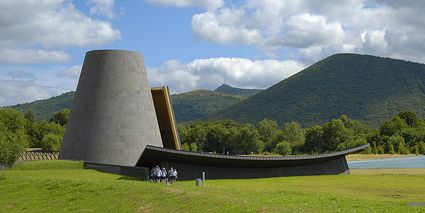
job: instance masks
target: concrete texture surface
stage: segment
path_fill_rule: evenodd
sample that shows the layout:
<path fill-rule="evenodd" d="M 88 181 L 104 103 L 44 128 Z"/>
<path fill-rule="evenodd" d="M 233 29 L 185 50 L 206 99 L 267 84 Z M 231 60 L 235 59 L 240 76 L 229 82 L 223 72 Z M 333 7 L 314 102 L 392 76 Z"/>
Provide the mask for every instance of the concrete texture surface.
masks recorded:
<path fill-rule="evenodd" d="M 87 52 L 85 58 L 76 93 L 68 126 L 66 130 L 60 153 L 60 159 L 66 159 L 81 160 L 90 162 L 124 166 L 135 166 L 146 145 L 162 147 L 162 143 L 146 71 L 142 56 L 135 52 L 119 50 L 97 50 Z"/>

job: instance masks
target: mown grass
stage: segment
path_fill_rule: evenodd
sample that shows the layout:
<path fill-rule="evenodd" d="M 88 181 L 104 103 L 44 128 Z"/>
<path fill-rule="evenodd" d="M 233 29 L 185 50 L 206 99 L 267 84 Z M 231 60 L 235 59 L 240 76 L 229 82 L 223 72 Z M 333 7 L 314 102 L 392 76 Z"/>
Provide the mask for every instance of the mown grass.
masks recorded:
<path fill-rule="evenodd" d="M 407 207 L 408 202 L 425 202 L 425 172 L 405 172 L 401 174 L 395 170 L 384 173 L 360 170 L 353 170 L 351 175 L 290 177 L 236 180 L 207 180 L 205 188 L 195 187 L 194 181 L 179 181 L 174 185 L 157 184 L 136 180 L 123 176 L 82 169 L 80 162 L 58 161 L 35 161 L 18 165 L 10 170 L 0 172 L 0 212 L 168 212 L 172 211 L 181 212 L 198 212 L 202 211 L 215 212 L 425 212 L 425 207 Z M 61 169 L 60 164 L 66 165 Z"/>

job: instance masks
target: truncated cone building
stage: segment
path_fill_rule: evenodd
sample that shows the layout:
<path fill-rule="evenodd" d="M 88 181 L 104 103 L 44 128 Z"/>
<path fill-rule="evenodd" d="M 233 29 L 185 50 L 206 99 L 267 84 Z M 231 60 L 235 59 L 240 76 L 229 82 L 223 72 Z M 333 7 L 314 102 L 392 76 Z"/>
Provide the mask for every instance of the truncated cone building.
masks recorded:
<path fill-rule="evenodd" d="M 365 149 L 369 144 L 343 151 L 319 155 L 294 156 L 282 157 L 258 157 L 225 155 L 189 152 L 180 150 L 180 143 L 167 87 L 153 88 L 149 87 L 146 70 L 142 56 L 135 52 L 120 50 L 96 50 L 87 52 L 82 69 L 76 92 L 68 126 L 66 130 L 60 153 L 60 159 L 83 160 L 86 167 L 103 171 L 148 178 L 149 169 L 157 164 L 163 167 L 175 167 L 179 172 L 179 179 L 193 179 L 205 172 L 208 178 L 250 178 L 301 175 L 313 175 L 350 173 L 344 155 Z"/>

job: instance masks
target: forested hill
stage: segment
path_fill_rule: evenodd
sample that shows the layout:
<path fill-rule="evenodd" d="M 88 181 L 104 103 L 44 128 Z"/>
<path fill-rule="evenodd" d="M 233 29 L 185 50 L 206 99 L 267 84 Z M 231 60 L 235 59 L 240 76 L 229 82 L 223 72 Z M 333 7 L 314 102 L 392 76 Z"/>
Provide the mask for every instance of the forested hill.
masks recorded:
<path fill-rule="evenodd" d="M 171 95 L 171 100 L 177 122 L 183 122 L 201 119 L 206 117 L 227 107 L 235 104 L 247 98 L 252 91 L 248 89 L 248 92 L 244 92 L 245 89 L 234 88 L 227 85 L 225 85 L 233 89 L 220 92 L 205 90 L 199 90 L 178 94 Z M 15 105 L 10 107 L 17 109 L 18 111 L 25 112 L 31 109 L 34 113 L 37 120 L 43 119 L 47 120 L 51 117 L 53 113 L 65 108 L 71 109 L 72 105 L 72 102 L 75 92 L 68 92 L 61 95 L 44 100 L 40 100 L 29 103 Z M 241 95 L 236 95 L 231 91 L 238 91 Z"/>
<path fill-rule="evenodd" d="M 276 120 L 280 123 L 292 121 L 298 121 L 304 126 L 323 123 L 344 114 L 352 118 L 360 120 L 374 126 L 401 111 L 406 110 L 416 111 L 420 116 L 425 116 L 425 65 L 417 63 L 366 55 L 350 54 L 336 54 L 325 59 L 284 80 L 238 104 L 232 106 L 210 117 L 212 119 L 230 118 L 236 120 L 246 122 L 256 122 L 265 118 Z"/>
<path fill-rule="evenodd" d="M 210 115 L 242 101 L 246 99 L 246 97 L 237 95 L 227 94 L 222 93 L 213 91 L 205 90 L 196 90 L 190 92 L 172 95 L 171 96 L 171 100 L 173 107 L 174 112 L 177 122 L 183 122 L 192 121 L 202 119 Z"/>
<path fill-rule="evenodd" d="M 262 91 L 262 89 L 244 89 L 233 87 L 229 86 L 231 85 L 224 84 L 214 90 L 215 92 L 219 92 L 224 94 L 237 95 L 243 96 L 245 97 L 249 97 L 258 93 Z"/>
<path fill-rule="evenodd" d="M 75 94 L 74 90 L 70 92 L 64 93 L 58 96 L 52 97 L 47 99 L 34 101 L 29 103 L 19 104 L 12 106 L 11 107 L 17 110 L 25 113 L 26 112 L 31 109 L 34 113 L 37 120 L 39 120 L 43 119 L 47 120 L 51 117 L 53 113 L 65 108 L 71 109 L 72 105 L 72 102 Z"/>

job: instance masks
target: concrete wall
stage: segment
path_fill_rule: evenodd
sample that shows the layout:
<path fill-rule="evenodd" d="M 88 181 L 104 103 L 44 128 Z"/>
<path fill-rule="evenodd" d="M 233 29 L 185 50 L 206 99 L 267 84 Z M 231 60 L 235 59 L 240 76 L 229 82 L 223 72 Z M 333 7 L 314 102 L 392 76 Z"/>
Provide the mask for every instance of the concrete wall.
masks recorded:
<path fill-rule="evenodd" d="M 142 152 L 147 144 L 155 146 L 162 147 L 162 143 L 150 89 L 147 79 L 147 75 L 142 56 L 135 52 L 116 50 L 99 50 L 87 52 L 80 77 L 68 126 L 66 130 L 60 154 L 60 159 L 70 159 L 87 161 L 97 163 L 126 166 L 135 166 Z"/>
<path fill-rule="evenodd" d="M 178 180 L 192 180 L 202 177 L 202 172 L 206 172 L 206 179 L 228 179 L 261 178 L 271 177 L 294 176 L 317 175 L 345 174 L 349 174 L 349 168 L 346 161 L 345 156 L 340 156 L 336 158 L 327 161 L 300 166 L 290 166 L 257 168 L 240 168 L 218 167 L 197 165 L 168 162 L 164 162 L 160 163 L 161 168 L 164 167 L 168 169 L 172 167 L 176 168 L 178 172 Z"/>

